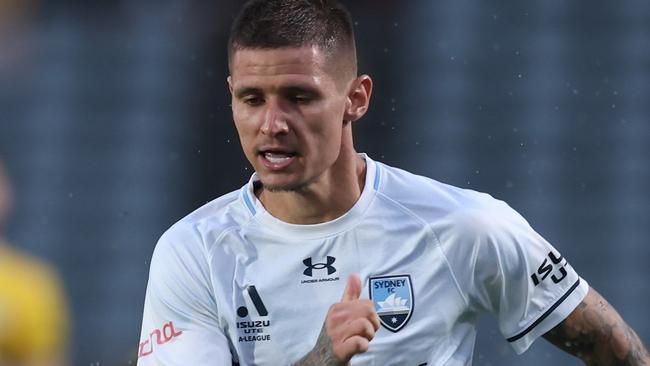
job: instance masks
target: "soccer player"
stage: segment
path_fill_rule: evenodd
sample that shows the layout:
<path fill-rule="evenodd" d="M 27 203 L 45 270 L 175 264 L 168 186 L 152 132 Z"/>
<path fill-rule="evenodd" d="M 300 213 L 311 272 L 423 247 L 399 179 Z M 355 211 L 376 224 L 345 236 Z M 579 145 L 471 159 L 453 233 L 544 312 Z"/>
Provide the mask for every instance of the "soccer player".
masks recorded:
<path fill-rule="evenodd" d="M 457 188 L 377 162 L 354 149 L 352 126 L 368 110 L 373 84 L 369 75 L 358 75 L 353 30 L 349 13 L 336 0 L 255 0 L 247 2 L 234 23 L 228 47 L 233 117 L 244 153 L 256 171 L 248 183 L 239 189 L 214 200 L 179 221 L 163 234 L 154 251 L 146 297 L 138 361 L 140 365 L 369 365 L 468 365 L 472 363 L 476 318 L 484 312 L 496 316 L 502 334 L 517 353 L 523 352 L 541 336 L 592 365 L 650 365 L 650 356 L 635 333 L 594 289 L 574 271 L 569 262 L 508 205 L 483 193 Z"/>

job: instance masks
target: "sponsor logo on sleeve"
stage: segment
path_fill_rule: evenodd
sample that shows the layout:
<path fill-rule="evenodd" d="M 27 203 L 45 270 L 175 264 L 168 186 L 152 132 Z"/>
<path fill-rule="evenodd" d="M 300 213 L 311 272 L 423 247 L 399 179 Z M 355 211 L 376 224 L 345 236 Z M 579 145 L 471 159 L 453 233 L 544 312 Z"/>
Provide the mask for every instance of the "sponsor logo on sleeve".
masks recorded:
<path fill-rule="evenodd" d="M 182 335 L 183 332 L 179 330 L 176 330 L 172 321 L 168 321 L 170 322 L 165 323 L 161 328 L 155 329 L 150 333 L 148 338 L 139 343 L 138 358 L 142 358 L 151 354 L 155 351 L 154 343 L 157 347 L 168 343 L 178 336 Z"/>
<path fill-rule="evenodd" d="M 414 299 L 410 275 L 389 275 L 387 276 L 370 277 L 369 281 L 370 298 L 373 302 L 381 323 L 385 328 L 393 332 L 397 332 L 405 326 L 411 317 L 414 307 Z"/>
<path fill-rule="evenodd" d="M 550 276 L 550 280 L 554 283 L 557 284 L 564 280 L 568 274 L 566 268 L 568 265 L 568 261 L 564 259 L 559 253 L 555 255 L 551 250 L 536 271 L 530 276 L 534 286 L 537 286 L 544 281 Z"/>

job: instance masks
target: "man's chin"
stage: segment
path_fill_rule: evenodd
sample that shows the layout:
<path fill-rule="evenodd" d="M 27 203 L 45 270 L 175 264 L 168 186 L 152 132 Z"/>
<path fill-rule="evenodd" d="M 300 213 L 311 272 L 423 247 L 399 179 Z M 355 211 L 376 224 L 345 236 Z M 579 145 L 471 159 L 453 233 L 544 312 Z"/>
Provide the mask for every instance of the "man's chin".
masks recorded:
<path fill-rule="evenodd" d="M 275 182 L 267 180 L 262 179 L 261 181 L 263 189 L 270 192 L 295 192 L 303 190 L 309 185 L 305 182 Z"/>
<path fill-rule="evenodd" d="M 262 183 L 262 186 L 264 190 L 271 192 L 295 192 L 300 191 L 305 189 L 307 185 L 305 184 L 300 184 L 296 183 L 292 184 L 268 184 Z"/>

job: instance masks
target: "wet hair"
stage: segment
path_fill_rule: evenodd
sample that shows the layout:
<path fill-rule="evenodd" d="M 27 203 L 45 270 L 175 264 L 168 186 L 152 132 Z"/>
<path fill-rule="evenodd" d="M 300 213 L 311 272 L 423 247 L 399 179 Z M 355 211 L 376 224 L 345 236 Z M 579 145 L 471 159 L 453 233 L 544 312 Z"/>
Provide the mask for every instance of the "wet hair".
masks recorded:
<path fill-rule="evenodd" d="M 338 0 L 251 0 L 246 2 L 233 24 L 228 45 L 228 59 L 230 64 L 236 51 L 242 49 L 270 49 L 288 47 L 317 46 L 330 58 L 344 55 L 351 58 L 353 68 L 356 74 L 356 53 L 352 20 L 349 12 Z"/>

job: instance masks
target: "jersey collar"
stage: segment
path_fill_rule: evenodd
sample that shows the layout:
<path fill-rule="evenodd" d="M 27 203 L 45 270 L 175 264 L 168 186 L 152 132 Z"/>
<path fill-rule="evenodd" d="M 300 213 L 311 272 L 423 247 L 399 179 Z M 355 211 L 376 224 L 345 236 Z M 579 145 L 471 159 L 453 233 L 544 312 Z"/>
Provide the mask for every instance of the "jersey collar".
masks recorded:
<path fill-rule="evenodd" d="M 272 231 L 275 234 L 288 238 L 315 239 L 333 236 L 350 229 L 356 225 L 366 212 L 380 187 L 381 179 L 381 171 L 380 166 L 365 154 L 359 154 L 366 162 L 366 174 L 364 188 L 360 197 L 350 210 L 343 215 L 331 221 L 317 224 L 304 225 L 292 224 L 283 221 L 271 215 L 264 207 L 262 203 L 258 200 L 253 191 L 255 182 L 259 181 L 258 176 L 254 173 L 248 183 L 241 190 L 241 199 L 256 222 L 260 224 L 264 230 Z"/>

